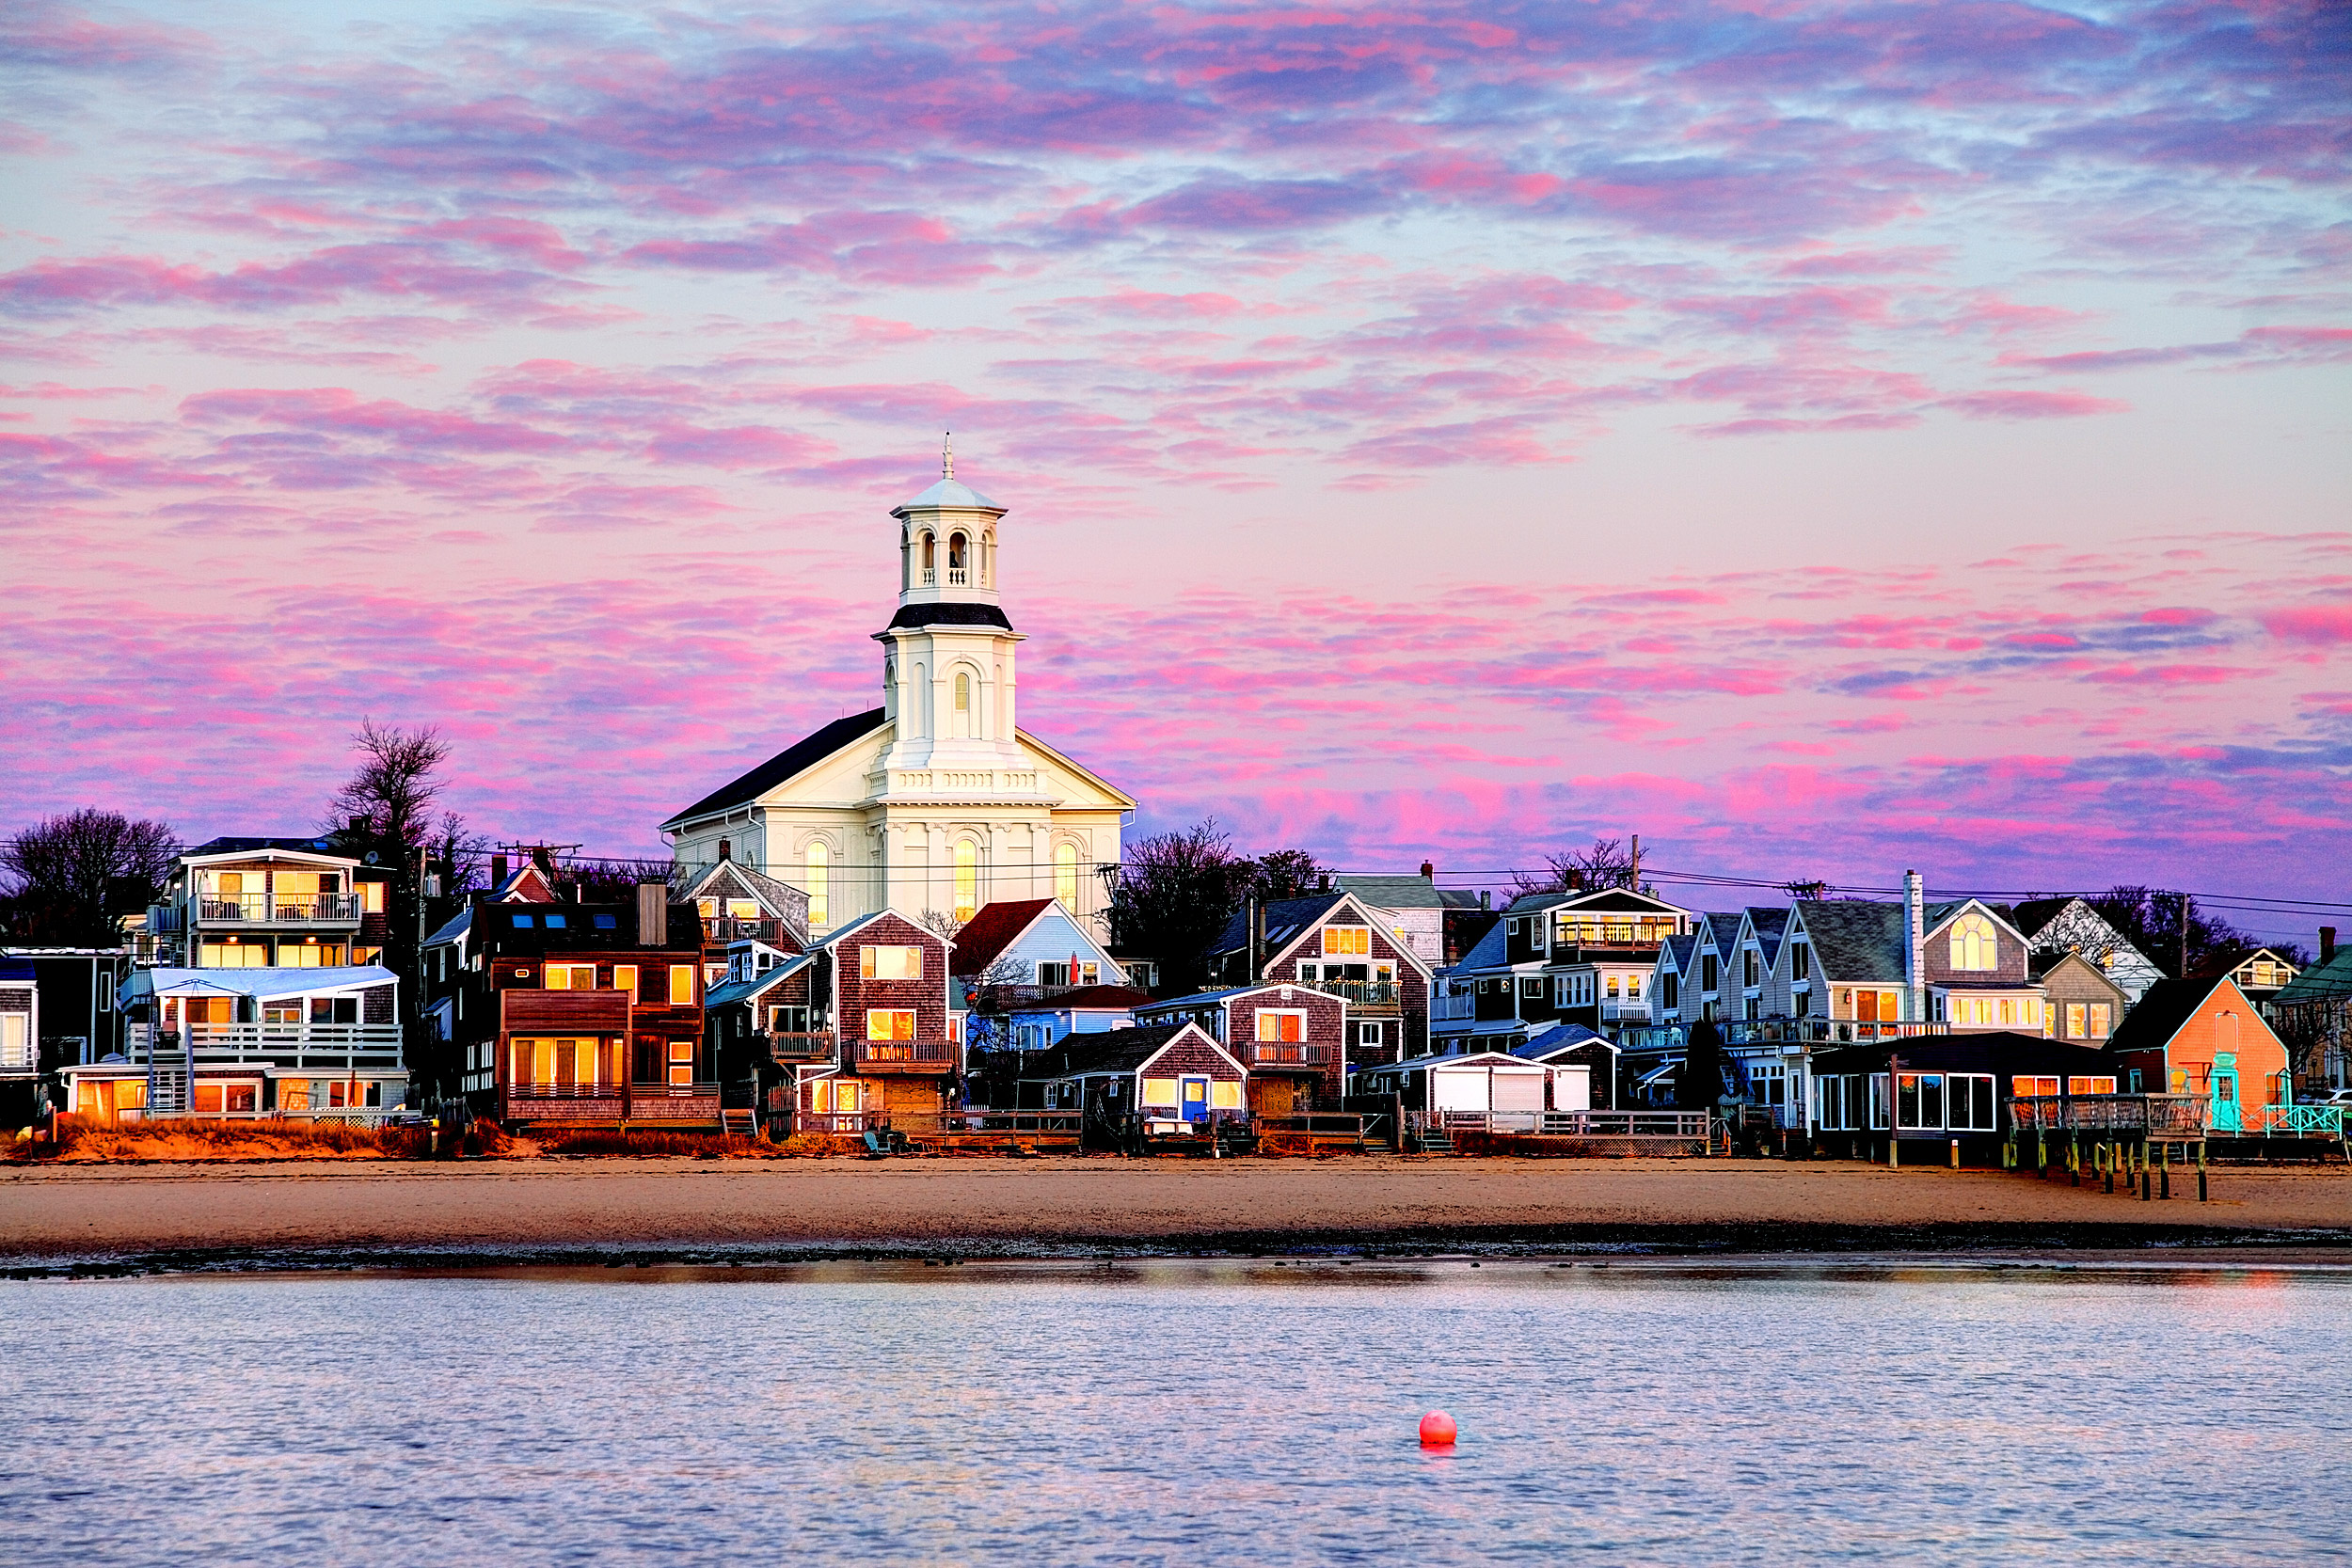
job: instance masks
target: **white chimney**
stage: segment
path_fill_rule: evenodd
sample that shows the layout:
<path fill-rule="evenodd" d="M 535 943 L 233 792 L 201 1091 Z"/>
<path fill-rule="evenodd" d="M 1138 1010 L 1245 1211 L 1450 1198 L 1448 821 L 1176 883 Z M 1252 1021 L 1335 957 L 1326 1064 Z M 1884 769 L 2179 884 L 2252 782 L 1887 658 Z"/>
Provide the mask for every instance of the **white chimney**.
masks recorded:
<path fill-rule="evenodd" d="M 1924 959 L 1924 881 L 1920 873 L 1910 869 L 1905 873 L 1906 976 L 1910 993 L 1909 1019 L 1915 1022 L 1924 1019 L 1926 1014 L 1926 982 Z"/>

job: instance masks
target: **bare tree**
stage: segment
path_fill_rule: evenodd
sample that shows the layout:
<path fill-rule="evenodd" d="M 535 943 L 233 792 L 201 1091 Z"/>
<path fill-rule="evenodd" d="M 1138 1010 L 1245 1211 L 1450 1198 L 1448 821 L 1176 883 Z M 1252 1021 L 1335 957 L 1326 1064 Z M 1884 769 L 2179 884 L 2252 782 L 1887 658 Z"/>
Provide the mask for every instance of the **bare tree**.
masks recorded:
<path fill-rule="evenodd" d="M 472 888 L 485 868 L 489 840 L 468 830 L 462 816 L 453 811 L 444 811 L 438 827 L 426 847 L 429 860 L 441 868 L 444 896 L 453 897 Z"/>
<path fill-rule="evenodd" d="M 378 850 L 413 850 L 426 844 L 436 826 L 432 809 L 446 784 L 439 774 L 452 747 L 433 725 L 411 731 L 379 725 L 365 718 L 353 741 L 360 758 L 356 771 L 337 791 L 330 803 L 327 832 L 370 840 Z"/>
<path fill-rule="evenodd" d="M 119 918 L 146 908 L 158 897 L 182 848 L 177 833 L 163 821 L 134 820 L 117 813 L 85 808 L 40 821 L 0 848 L 0 869 L 8 873 L 8 899 L 16 911 L 11 924 L 35 940 L 71 945 L 113 946 L 120 941 Z"/>
<path fill-rule="evenodd" d="M 1270 852 L 1248 863 L 1248 893 L 1263 902 L 1304 897 L 1327 885 L 1329 868 L 1320 863 L 1311 852 L 1299 849 L 1283 849 Z"/>
<path fill-rule="evenodd" d="M 1110 885 L 1110 923 L 1116 948 L 1158 962 L 1165 982 L 1171 988 L 1191 988 L 1202 978 L 1206 950 L 1222 930 L 1251 880 L 1258 863 L 1235 854 L 1229 836 L 1210 818 L 1191 828 L 1150 836 L 1130 844 Z"/>
<path fill-rule="evenodd" d="M 1512 897 L 1578 889 L 1631 888 L 1635 887 L 1635 864 L 1622 839 L 1596 837 L 1589 851 L 1569 851 L 1548 856 L 1546 871 L 1538 873 L 1520 871 L 1512 873 Z"/>
<path fill-rule="evenodd" d="M 925 909 L 917 917 L 918 923 L 952 944 L 964 923 L 957 919 L 952 912 L 936 909 Z"/>

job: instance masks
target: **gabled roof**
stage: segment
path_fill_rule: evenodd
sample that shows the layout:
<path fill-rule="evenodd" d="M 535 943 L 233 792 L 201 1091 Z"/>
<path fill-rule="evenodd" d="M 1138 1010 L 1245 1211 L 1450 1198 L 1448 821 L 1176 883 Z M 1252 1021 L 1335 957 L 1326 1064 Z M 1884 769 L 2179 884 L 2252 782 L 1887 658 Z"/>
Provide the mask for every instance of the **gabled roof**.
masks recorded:
<path fill-rule="evenodd" d="M 2046 982 L 2051 975 L 2072 964 L 2098 980 L 2101 984 L 2129 1004 L 2129 993 L 2106 971 L 2076 952 L 2069 950 L 2056 953 L 2035 951 L 2028 956 L 2028 977 L 2038 983 Z"/>
<path fill-rule="evenodd" d="M 834 929 L 814 944 L 817 948 L 827 949 L 838 946 L 848 939 L 887 917 L 894 917 L 914 927 L 924 936 L 939 942 L 944 945 L 950 945 L 947 941 L 914 919 L 895 909 L 886 908 L 861 915 Z"/>
<path fill-rule="evenodd" d="M 423 946 L 430 947 L 455 942 L 471 929 L 473 918 L 473 906 L 470 902 L 424 940 Z"/>
<path fill-rule="evenodd" d="M 815 954 L 802 952 L 762 974 L 740 981 L 726 981 L 709 989 L 706 995 L 706 1006 L 714 1008 L 737 1002 L 754 999 L 789 976 L 812 965 L 815 960 Z"/>
<path fill-rule="evenodd" d="M 887 721 L 882 707 L 838 719 L 734 779 L 672 816 L 660 826 L 665 832 L 696 817 L 751 803 L 772 789 L 883 726 Z"/>
<path fill-rule="evenodd" d="M 553 879 L 532 860 L 526 857 L 487 895 L 493 902 L 553 903 L 559 900 Z"/>
<path fill-rule="evenodd" d="M 1701 912 L 1696 918 L 1700 927 L 1699 933 L 1709 940 L 1719 953 L 1726 952 L 1736 945 L 1739 929 L 1744 916 L 1744 911 Z"/>
<path fill-rule="evenodd" d="M 1434 1054 L 1410 1057 L 1400 1062 L 1366 1066 L 1357 1069 L 1360 1075 L 1382 1074 L 1402 1075 L 1427 1071 L 1436 1069 L 1451 1069 L 1468 1065 L 1523 1067 L 1541 1065 L 1509 1053 L 1486 1051 L 1448 1054 Z"/>
<path fill-rule="evenodd" d="M 1756 934 L 1765 968 L 1770 969 L 1775 965 L 1779 949 L 1788 924 L 1789 912 L 1786 906 L 1751 907 L 1744 911 L 1749 924 Z"/>
<path fill-rule="evenodd" d="M 1438 889 L 1432 878 L 1416 875 L 1338 875 L 1332 879 L 1338 889 L 1355 894 L 1368 906 L 1384 909 L 1468 909 L 1480 907 L 1477 894 L 1469 891 Z"/>
<path fill-rule="evenodd" d="M 790 932 L 796 944 L 805 942 L 807 895 L 802 891 L 730 858 L 714 862 L 682 895 L 690 902 L 705 897 L 724 898 L 727 895 L 714 890 L 728 883 L 755 900 L 769 916 L 778 920 Z"/>
<path fill-rule="evenodd" d="M 2352 945 L 2338 951 L 2328 962 L 2306 968 L 2273 999 L 2273 1006 L 2293 1006 L 2339 999 L 2352 994 Z"/>
<path fill-rule="evenodd" d="M 1357 895 L 1343 890 L 1294 899 L 1271 901 L 1263 907 L 1267 965 L 1280 961 L 1309 934 L 1333 918 L 1343 907 L 1352 908 L 1366 926 L 1376 926 L 1369 909 Z M 1248 911 L 1236 911 L 1208 954 L 1213 957 L 1242 951 L 1248 943 Z M 1428 976 L 1429 966 L 1402 942 L 1390 938 L 1389 944 L 1403 960 Z"/>
<path fill-rule="evenodd" d="M 1661 959 L 1677 974 L 1687 974 L 1691 969 L 1698 939 L 1695 933 L 1669 936 L 1661 945 Z"/>
<path fill-rule="evenodd" d="M 1505 966 L 1508 949 L 1505 927 L 1498 918 L 1466 954 L 1451 969 L 1455 974 L 1483 969 Z"/>
<path fill-rule="evenodd" d="M 1313 990 L 1313 987 L 1299 981 L 1272 981 L 1192 993 L 1185 996 L 1154 1000 L 1140 1011 L 1162 1012 L 1177 1008 L 1194 1008 L 1223 1004 L 1236 997 L 1265 991 Z"/>
<path fill-rule="evenodd" d="M 2117 1052 L 2163 1049 L 2220 989 L 2228 987 L 2253 1023 L 2262 1024 L 2260 1016 L 2226 975 L 2183 979 L 2168 978 L 2153 983 L 2122 1020 L 2107 1041 L 2107 1050 Z"/>
<path fill-rule="evenodd" d="M 1105 984 L 1073 989 L 1029 1002 L 1009 1004 L 1005 1009 L 1008 1016 L 1081 1011 L 1132 1012 L 1135 1008 L 1153 1006 L 1155 999 L 1147 991 L 1125 986 Z"/>
<path fill-rule="evenodd" d="M 993 963 L 1013 944 L 1057 901 L 1049 898 L 994 901 L 981 908 L 956 934 L 951 957 L 950 973 L 959 975 L 977 974 Z"/>
<path fill-rule="evenodd" d="M 1923 935 L 1930 937 L 1971 908 L 1980 911 L 2008 928 L 2023 942 L 2031 942 L 2026 932 L 2018 927 L 2010 906 L 1973 897 L 1925 904 L 1923 911 Z"/>
<path fill-rule="evenodd" d="M 1246 1076 L 1246 1068 L 1195 1023 L 1190 1022 L 1065 1036 L 1041 1060 L 1033 1061 L 1025 1076 L 1031 1078 L 1061 1078 L 1136 1072 L 1187 1034 L 1223 1058 L 1236 1072 Z"/>
<path fill-rule="evenodd" d="M 1817 971 L 1826 983 L 1907 984 L 1906 911 L 1901 904 L 1863 900 L 1827 899 L 1799 901 L 1795 907 L 1813 947 Z"/>
<path fill-rule="evenodd" d="M 1511 1048 L 1508 1053 L 1528 1060 L 1543 1062 L 1562 1053 L 1597 1042 L 1613 1053 L 1620 1049 L 1605 1037 L 1584 1024 L 1554 1021 L 1551 1024 L 1531 1027 L 1529 1037 L 1523 1042 Z"/>
<path fill-rule="evenodd" d="M 2023 901 L 2012 907 L 2013 923 L 2029 940 L 2037 938 L 2045 927 L 2073 906 L 2081 905 L 2088 911 L 2088 902 L 2077 896 L 2061 896 Z"/>

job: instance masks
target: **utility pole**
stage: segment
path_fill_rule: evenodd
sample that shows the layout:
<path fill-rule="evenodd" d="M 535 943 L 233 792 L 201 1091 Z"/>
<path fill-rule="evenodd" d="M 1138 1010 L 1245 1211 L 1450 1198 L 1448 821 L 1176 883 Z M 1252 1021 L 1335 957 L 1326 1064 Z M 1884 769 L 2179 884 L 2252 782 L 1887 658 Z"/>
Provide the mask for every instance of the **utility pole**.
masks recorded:
<path fill-rule="evenodd" d="M 1637 893 L 1641 892 L 1641 847 L 1638 832 L 1630 835 L 1630 858 L 1631 890 Z"/>
<path fill-rule="evenodd" d="M 2185 891 L 2178 894 L 2179 905 L 2179 977 L 2186 979 L 2189 932 L 2190 898 Z"/>

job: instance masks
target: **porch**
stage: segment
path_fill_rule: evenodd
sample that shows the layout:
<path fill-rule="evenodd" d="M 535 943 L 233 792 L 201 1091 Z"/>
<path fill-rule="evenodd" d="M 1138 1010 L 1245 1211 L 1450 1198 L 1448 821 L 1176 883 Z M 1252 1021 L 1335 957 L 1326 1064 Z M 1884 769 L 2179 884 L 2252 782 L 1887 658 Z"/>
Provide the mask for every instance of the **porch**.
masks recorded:
<path fill-rule="evenodd" d="M 254 894 L 230 897 L 207 896 L 199 901 L 199 921 L 204 926 L 244 927 L 277 925 L 298 926 L 358 926 L 361 915 L 360 896 L 353 894 L 327 894 L 284 896 Z"/>
<path fill-rule="evenodd" d="M 609 1083 L 513 1083 L 501 1089 L 499 1119 L 509 1125 L 534 1124 L 675 1126 L 719 1126 L 721 1122 L 721 1086 L 715 1083 L 670 1084 L 622 1084 Z"/>
<path fill-rule="evenodd" d="M 950 1075 L 958 1069 L 958 1047 L 950 1040 L 850 1040 L 842 1047 L 841 1060 L 844 1071 L 862 1075 L 872 1073 Z"/>

